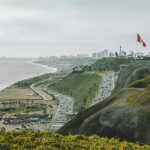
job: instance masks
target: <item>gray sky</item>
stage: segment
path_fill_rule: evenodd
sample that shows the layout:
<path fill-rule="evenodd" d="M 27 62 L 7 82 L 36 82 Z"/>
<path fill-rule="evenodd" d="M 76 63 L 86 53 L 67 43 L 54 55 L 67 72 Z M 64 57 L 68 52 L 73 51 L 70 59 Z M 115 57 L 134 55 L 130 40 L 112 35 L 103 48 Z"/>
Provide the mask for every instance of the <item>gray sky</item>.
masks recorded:
<path fill-rule="evenodd" d="M 100 51 L 104 49 L 107 49 L 111 51 L 115 51 L 118 50 L 120 45 L 126 50 L 135 50 L 136 46 L 136 34 L 137 32 L 142 35 L 143 40 L 147 43 L 148 47 L 143 49 L 142 46 L 138 45 L 138 50 L 146 53 L 150 51 L 149 47 L 150 43 L 149 38 L 150 40 L 150 0 L 0 0 L 0 56 L 25 57 L 33 57 L 55 55 L 74 55 L 78 53 L 90 53 Z"/>

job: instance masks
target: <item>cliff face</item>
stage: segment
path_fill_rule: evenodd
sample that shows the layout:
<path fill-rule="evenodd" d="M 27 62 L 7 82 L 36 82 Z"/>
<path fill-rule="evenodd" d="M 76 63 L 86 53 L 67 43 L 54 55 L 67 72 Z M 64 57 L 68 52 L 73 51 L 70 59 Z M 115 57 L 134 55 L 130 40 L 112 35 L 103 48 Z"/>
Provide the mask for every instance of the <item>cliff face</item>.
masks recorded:
<path fill-rule="evenodd" d="M 84 123 L 81 125 L 80 132 L 78 133 L 85 134 L 96 134 L 100 136 L 113 137 L 118 137 L 121 139 L 125 139 L 133 141 L 138 141 L 142 143 L 146 143 L 150 144 L 150 137 L 149 139 L 150 129 L 149 125 L 150 123 L 150 112 L 146 112 L 141 110 L 135 109 L 134 109 L 131 107 L 111 107 L 113 108 L 108 108 L 102 111 L 90 118 L 86 119 Z"/>
<path fill-rule="evenodd" d="M 118 137 L 121 139 L 125 139 L 131 141 L 137 141 L 143 143 L 150 144 L 150 92 L 149 87 L 147 90 L 143 88 L 144 89 L 138 88 L 126 88 L 128 84 L 138 79 L 144 77 L 142 76 L 150 75 L 150 67 L 132 67 L 133 69 L 128 66 L 119 76 L 118 82 L 122 83 L 121 87 L 117 86 L 115 92 L 112 96 L 96 105 L 89 108 L 85 110 L 79 114 L 72 120 L 62 127 L 58 132 L 66 135 L 70 133 L 75 134 L 85 134 L 90 135 L 95 134 L 100 136 L 109 137 Z M 120 81 L 122 77 L 122 82 Z"/>
<path fill-rule="evenodd" d="M 140 60 L 142 61 L 132 63 L 128 65 L 122 70 L 121 71 L 119 75 L 116 87 L 116 91 L 117 90 L 121 88 L 125 88 L 131 83 L 136 80 L 142 79 L 144 77 L 148 75 L 150 75 L 150 63 L 149 59 L 148 61 L 144 61 Z"/>
<path fill-rule="evenodd" d="M 128 97 L 137 93 L 135 92 L 141 93 L 145 91 L 142 89 L 123 89 L 110 98 L 86 110 L 79 114 L 72 120 L 59 130 L 59 133 L 64 134 L 66 135 L 70 133 L 75 134 L 83 134 L 90 135 L 94 134 L 98 135 L 102 137 L 118 137 L 121 139 L 125 139 L 131 141 L 138 141 L 141 143 L 145 143 L 150 144 L 150 102 L 145 105 L 137 105 L 133 103 L 128 102 Z"/>

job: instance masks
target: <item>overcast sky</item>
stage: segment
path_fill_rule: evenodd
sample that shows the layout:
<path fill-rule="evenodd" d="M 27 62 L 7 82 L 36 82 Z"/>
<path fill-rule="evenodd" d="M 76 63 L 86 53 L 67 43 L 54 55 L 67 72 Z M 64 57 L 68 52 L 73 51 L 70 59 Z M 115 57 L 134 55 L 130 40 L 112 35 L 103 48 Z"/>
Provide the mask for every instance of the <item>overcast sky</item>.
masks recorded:
<path fill-rule="evenodd" d="M 97 52 L 106 49 L 113 51 L 119 50 L 121 44 L 124 50 L 136 50 L 136 33 L 139 33 L 148 46 L 147 48 L 143 48 L 138 43 L 138 51 L 146 52 L 150 52 L 150 0 L 0 0 L 0 56 L 25 57 L 32 57 L 56 55 L 74 55 L 78 53 L 88 53 Z"/>

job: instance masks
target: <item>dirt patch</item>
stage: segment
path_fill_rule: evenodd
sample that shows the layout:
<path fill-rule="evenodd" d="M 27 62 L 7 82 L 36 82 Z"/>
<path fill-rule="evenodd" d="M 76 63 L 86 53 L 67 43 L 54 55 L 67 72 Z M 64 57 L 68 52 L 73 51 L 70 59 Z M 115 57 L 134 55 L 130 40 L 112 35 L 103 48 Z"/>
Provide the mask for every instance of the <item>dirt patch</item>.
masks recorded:
<path fill-rule="evenodd" d="M 11 88 L 7 88 L 1 91 L 0 92 L 0 100 L 26 100 L 24 99 L 33 100 L 42 100 L 42 98 L 37 94 L 29 88 L 19 88 L 9 87 Z"/>

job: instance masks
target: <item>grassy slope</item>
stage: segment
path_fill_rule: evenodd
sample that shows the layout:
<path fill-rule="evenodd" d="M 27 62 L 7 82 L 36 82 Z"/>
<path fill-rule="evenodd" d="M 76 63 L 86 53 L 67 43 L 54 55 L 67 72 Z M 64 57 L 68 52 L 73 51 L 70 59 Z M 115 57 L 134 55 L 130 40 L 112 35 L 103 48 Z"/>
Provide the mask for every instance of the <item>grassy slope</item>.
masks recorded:
<path fill-rule="evenodd" d="M 116 87 L 116 89 L 124 88 L 128 87 L 128 85 L 137 80 L 144 78 L 146 76 L 150 75 L 150 60 L 136 60 L 136 61 L 130 64 L 125 68 L 122 70 L 121 71 L 119 75 Z"/>
<path fill-rule="evenodd" d="M 150 76 L 148 76 L 139 80 L 137 80 L 133 82 L 130 84 L 129 83 L 129 87 L 142 88 L 146 88 L 150 83 Z"/>
<path fill-rule="evenodd" d="M 53 85 L 49 88 L 51 88 L 61 93 L 63 93 L 72 96 L 76 99 L 78 104 L 79 104 L 79 107 L 84 106 L 88 106 L 91 101 L 96 95 L 100 82 L 101 79 L 100 76 L 96 75 L 92 75 L 87 73 L 79 72 L 75 72 L 73 73 L 72 73 L 68 76 L 56 84 Z"/>
<path fill-rule="evenodd" d="M 138 60 L 133 62 L 122 70 L 119 76 L 117 84 L 117 88 L 113 95 L 104 101 L 85 110 L 79 114 L 73 119 L 60 129 L 59 132 L 66 135 L 70 133 L 75 134 L 96 134 L 100 136 L 114 137 L 118 137 L 122 139 L 125 139 L 133 141 L 138 141 L 142 143 L 146 143 L 150 144 L 150 125 L 149 127 L 150 119 L 150 93 L 146 89 L 136 88 L 127 88 L 129 84 L 136 80 L 138 80 L 148 75 L 150 75 L 150 71 L 149 67 L 150 61 L 148 60 Z M 140 93 L 140 95 L 135 95 L 136 93 Z M 135 100 L 134 97 L 136 96 L 138 96 Z"/>
<path fill-rule="evenodd" d="M 26 149 L 41 150 L 85 150 L 112 150 L 112 149 L 117 150 L 150 150 L 150 146 L 145 145 L 141 146 L 137 144 L 131 143 L 125 141 L 121 142 L 117 139 L 112 138 L 112 139 L 105 138 L 101 138 L 96 136 L 86 136 L 80 135 L 72 136 L 74 135 L 63 136 L 59 134 L 51 132 L 47 132 L 41 131 L 43 132 L 38 131 L 38 132 L 27 130 L 29 131 L 24 131 L 14 132 L 16 131 L 8 132 L 4 132 L 0 134 L 0 149 L 22 150 Z"/>
<path fill-rule="evenodd" d="M 130 103 L 139 107 L 144 107 L 145 108 L 148 107 L 148 110 L 149 109 L 150 109 L 150 106 L 149 108 L 148 106 L 149 106 L 150 102 L 150 90 L 149 89 L 145 90 L 147 89 L 144 90 L 140 92 L 136 91 L 138 92 L 133 93 L 128 97 L 127 101 Z"/>
<path fill-rule="evenodd" d="M 106 58 L 98 60 L 93 64 L 90 66 L 89 67 L 85 66 L 84 68 L 85 70 L 100 71 L 105 71 L 110 70 L 119 71 L 120 67 L 120 65 L 123 65 L 131 63 L 135 61 L 133 58 L 127 59 L 123 58 L 119 58 L 120 57 L 116 58 L 107 58 L 106 60 Z"/>
<path fill-rule="evenodd" d="M 68 133 L 75 134 L 84 134 L 91 135 L 95 134 L 101 137 L 118 137 L 123 140 L 125 139 L 131 141 L 138 141 L 141 143 L 145 143 L 150 144 L 150 140 L 149 136 L 150 132 L 150 125 L 149 127 L 150 119 L 150 106 L 149 99 L 138 101 L 138 106 L 137 103 L 130 99 L 133 94 L 140 93 L 145 97 L 149 97 L 150 93 L 146 93 L 145 89 L 140 89 L 128 88 L 126 89 L 122 89 L 118 91 L 115 95 L 98 104 L 91 107 L 85 110 L 81 113 L 79 114 L 59 130 L 59 133 L 66 135 L 70 134 Z M 139 104 L 140 102 L 140 106 L 139 108 Z"/>

